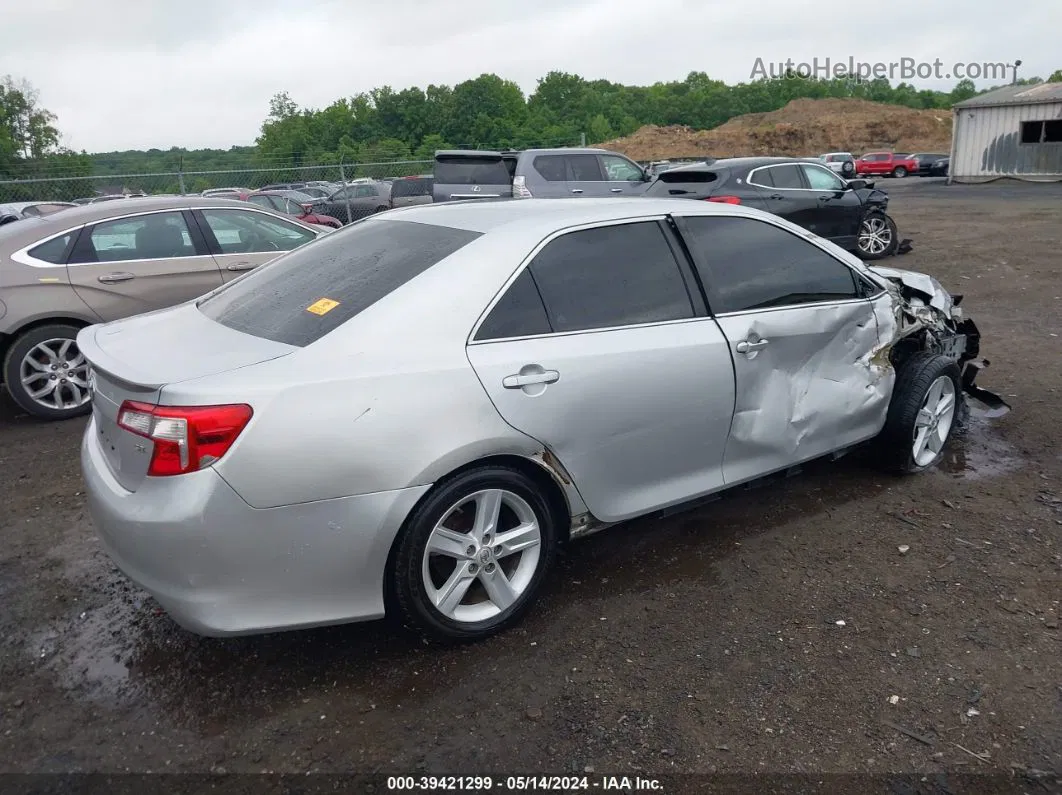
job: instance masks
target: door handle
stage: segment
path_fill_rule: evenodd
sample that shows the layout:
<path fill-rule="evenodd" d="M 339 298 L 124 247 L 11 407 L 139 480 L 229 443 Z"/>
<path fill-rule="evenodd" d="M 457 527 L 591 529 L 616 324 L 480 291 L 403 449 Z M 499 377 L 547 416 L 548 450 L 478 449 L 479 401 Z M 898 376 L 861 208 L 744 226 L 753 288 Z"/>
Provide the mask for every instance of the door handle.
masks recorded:
<path fill-rule="evenodd" d="M 134 273 L 124 272 L 118 272 L 99 276 L 98 281 L 105 284 L 118 283 L 134 279 L 135 277 Z"/>
<path fill-rule="evenodd" d="M 833 197 L 829 195 L 822 195 L 824 196 L 819 196 L 818 199 L 821 202 L 825 202 L 830 201 Z"/>
<path fill-rule="evenodd" d="M 769 195 L 769 199 L 776 200 L 780 200 L 784 199 L 784 196 L 780 194 L 776 193 Z"/>
<path fill-rule="evenodd" d="M 502 382 L 503 387 L 509 389 L 519 389 L 525 386 L 540 384 L 549 384 L 557 382 L 560 376 L 559 372 L 554 370 L 544 370 L 546 371 L 523 374 L 514 374 L 505 377 Z"/>
<path fill-rule="evenodd" d="M 250 270 L 256 267 L 255 263 L 247 262 L 238 262 L 226 266 L 226 269 L 230 271 L 243 271 Z"/>
<path fill-rule="evenodd" d="M 584 192 L 583 189 L 573 189 L 572 188 L 571 193 L 576 194 L 581 194 Z"/>
<path fill-rule="evenodd" d="M 611 191 L 609 192 L 616 193 L 622 193 L 622 188 L 613 188 L 609 190 Z"/>
<path fill-rule="evenodd" d="M 738 353 L 749 353 L 757 351 L 765 347 L 769 344 L 769 340 L 766 339 L 762 339 L 757 341 L 751 341 L 745 340 L 738 342 L 735 348 Z"/>

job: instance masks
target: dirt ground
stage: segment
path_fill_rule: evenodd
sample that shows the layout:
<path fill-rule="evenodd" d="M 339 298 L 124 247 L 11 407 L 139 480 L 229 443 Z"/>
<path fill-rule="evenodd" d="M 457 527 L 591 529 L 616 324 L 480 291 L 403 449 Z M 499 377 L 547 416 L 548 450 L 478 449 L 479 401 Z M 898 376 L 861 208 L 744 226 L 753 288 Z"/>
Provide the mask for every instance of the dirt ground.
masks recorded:
<path fill-rule="evenodd" d="M 901 233 L 914 239 L 914 252 L 887 264 L 931 273 L 965 298 L 963 306 L 982 328 L 984 354 L 993 362 L 980 381 L 1006 397 L 1015 410 L 999 420 L 975 415 L 938 470 L 905 480 L 881 475 L 861 456 L 808 466 L 802 474 L 663 520 L 637 521 L 570 546 L 542 602 L 518 629 L 480 645 L 449 649 L 426 646 L 381 623 L 231 640 L 200 639 L 176 627 L 145 594 L 127 582 L 102 553 L 85 510 L 77 454 L 83 421 L 44 425 L 19 415 L 5 396 L 0 414 L 0 772 L 309 772 L 616 774 L 733 773 L 746 782 L 767 774 L 924 774 L 929 782 L 971 774 L 996 776 L 1032 792 L 1054 791 L 1062 768 L 1062 290 L 1058 186 L 948 186 L 910 179 L 885 182 Z"/>

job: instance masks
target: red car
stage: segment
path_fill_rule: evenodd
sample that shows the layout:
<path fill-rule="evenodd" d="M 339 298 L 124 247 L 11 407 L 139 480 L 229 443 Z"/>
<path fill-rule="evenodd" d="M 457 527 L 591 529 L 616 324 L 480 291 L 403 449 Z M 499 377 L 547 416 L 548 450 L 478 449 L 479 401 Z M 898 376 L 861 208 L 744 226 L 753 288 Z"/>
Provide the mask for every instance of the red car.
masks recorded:
<path fill-rule="evenodd" d="M 275 211 L 294 216 L 302 222 L 335 228 L 339 228 L 343 225 L 338 219 L 331 216 L 314 213 L 313 198 L 294 190 L 274 190 L 272 191 L 261 191 L 239 196 L 245 200 Z"/>
<path fill-rule="evenodd" d="M 865 154 L 855 161 L 857 176 L 869 175 L 888 176 L 901 178 L 918 171 L 918 163 L 908 155 L 889 152 L 874 152 Z"/>

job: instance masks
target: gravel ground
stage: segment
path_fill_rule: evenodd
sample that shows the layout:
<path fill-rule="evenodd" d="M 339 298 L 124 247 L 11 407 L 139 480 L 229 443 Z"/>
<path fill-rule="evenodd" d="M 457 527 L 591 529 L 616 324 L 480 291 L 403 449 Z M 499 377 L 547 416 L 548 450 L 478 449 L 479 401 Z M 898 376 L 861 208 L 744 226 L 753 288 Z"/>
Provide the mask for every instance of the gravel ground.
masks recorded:
<path fill-rule="evenodd" d="M 964 308 L 980 325 L 990 366 L 980 381 L 1013 403 L 1013 413 L 992 421 L 976 414 L 936 471 L 904 480 L 880 475 L 859 455 L 809 466 L 800 474 L 664 520 L 637 521 L 574 545 L 564 555 L 543 601 L 518 629 L 479 645 L 446 650 L 425 646 L 381 623 L 231 640 L 200 639 L 176 627 L 144 593 L 124 580 L 101 551 L 85 511 L 76 452 L 84 422 L 41 424 L 19 415 L 6 397 L 0 401 L 0 769 L 7 773 L 109 772 L 363 772 L 471 774 L 525 772 L 616 774 L 733 773 L 742 781 L 767 774 L 921 774 L 933 781 L 976 773 L 1042 793 L 1057 785 L 1062 765 L 1062 311 L 1058 186 L 946 186 L 935 180 L 885 181 L 902 235 L 914 239 L 914 252 L 886 264 L 928 272 L 965 297 Z"/>

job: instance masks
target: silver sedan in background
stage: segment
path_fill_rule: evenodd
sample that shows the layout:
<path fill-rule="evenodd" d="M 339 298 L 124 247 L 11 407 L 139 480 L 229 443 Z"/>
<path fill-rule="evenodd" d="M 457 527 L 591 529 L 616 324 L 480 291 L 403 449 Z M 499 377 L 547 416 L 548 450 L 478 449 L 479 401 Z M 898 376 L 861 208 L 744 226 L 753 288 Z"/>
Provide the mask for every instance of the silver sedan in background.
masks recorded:
<path fill-rule="evenodd" d="M 81 452 L 89 507 L 104 546 L 125 574 L 151 592 L 179 624 L 207 635 L 241 634 L 380 618 L 390 608 L 429 637 L 449 640 L 482 638 L 512 624 L 538 597 L 559 545 L 615 523 L 676 506 L 864 442 L 878 443 L 882 464 L 897 472 L 921 472 L 939 459 L 979 368 L 977 330 L 934 279 L 915 273 L 873 270 L 845 251 L 775 216 L 741 206 L 660 199 L 435 204 L 393 211 L 334 232 L 194 302 L 81 331 L 76 342 L 91 364 L 95 397 Z"/>

